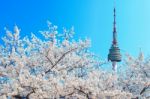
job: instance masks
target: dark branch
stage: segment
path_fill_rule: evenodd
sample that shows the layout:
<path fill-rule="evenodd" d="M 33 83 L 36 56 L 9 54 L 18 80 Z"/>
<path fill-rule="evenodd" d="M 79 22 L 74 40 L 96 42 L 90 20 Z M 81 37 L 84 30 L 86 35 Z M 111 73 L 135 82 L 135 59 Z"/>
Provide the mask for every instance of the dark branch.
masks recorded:
<path fill-rule="evenodd" d="M 84 92 L 82 89 L 82 87 L 79 88 L 81 89 L 75 88 L 74 89 L 82 93 L 86 96 L 87 99 L 91 99 L 89 95 L 89 93 Z"/>
<path fill-rule="evenodd" d="M 140 95 L 144 93 L 150 86 L 150 85 L 145 87 L 144 87 L 140 93 Z"/>
<path fill-rule="evenodd" d="M 50 72 L 51 70 L 52 69 L 63 59 L 66 55 L 78 49 L 79 48 L 75 48 L 73 49 L 72 49 L 66 52 L 56 61 L 54 65 L 52 65 L 51 69 L 50 69 L 45 72 L 46 73 Z"/>
<path fill-rule="evenodd" d="M 30 95 L 34 93 L 35 93 L 35 89 L 31 89 L 33 90 L 31 92 L 27 94 L 26 99 L 29 99 Z"/>

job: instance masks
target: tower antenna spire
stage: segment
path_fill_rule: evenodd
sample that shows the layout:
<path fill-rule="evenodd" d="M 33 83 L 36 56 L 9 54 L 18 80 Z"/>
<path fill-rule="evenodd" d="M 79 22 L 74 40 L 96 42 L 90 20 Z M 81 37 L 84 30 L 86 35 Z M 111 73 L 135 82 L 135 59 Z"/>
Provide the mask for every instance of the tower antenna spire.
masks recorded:
<path fill-rule="evenodd" d="M 114 25 L 116 22 L 116 1 L 114 0 Z"/>
<path fill-rule="evenodd" d="M 114 16 L 113 29 L 113 44 L 116 45 L 117 45 L 117 37 L 116 24 L 116 1 L 114 0 L 114 12 L 113 10 Z"/>
<path fill-rule="evenodd" d="M 120 62 L 121 60 L 121 55 L 120 50 L 117 43 L 117 37 L 116 24 L 116 0 L 114 0 L 114 4 L 113 15 L 114 13 L 113 18 L 114 16 L 113 25 L 113 39 L 111 47 L 109 50 L 108 58 L 108 62 L 110 60 L 112 62 L 113 70 L 115 71 L 117 67 L 117 62 Z"/>

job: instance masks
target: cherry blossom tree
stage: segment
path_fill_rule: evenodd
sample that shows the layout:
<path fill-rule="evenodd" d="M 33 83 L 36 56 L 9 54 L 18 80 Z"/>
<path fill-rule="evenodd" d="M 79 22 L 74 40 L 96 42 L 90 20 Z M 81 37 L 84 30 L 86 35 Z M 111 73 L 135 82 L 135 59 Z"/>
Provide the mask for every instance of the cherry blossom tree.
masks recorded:
<path fill-rule="evenodd" d="M 89 51 L 90 43 L 90 39 L 80 40 L 82 39 L 76 40 L 73 39 L 74 31 L 74 27 L 68 30 L 64 28 L 62 33 L 58 33 L 57 27 L 48 22 L 48 30 L 40 31 L 38 35 L 42 35 L 39 37 L 32 33 L 31 36 L 21 37 L 20 34 L 20 30 L 16 25 L 14 28 L 14 33 L 6 29 L 6 36 L 2 38 L 4 44 L 0 46 L 0 92 L 0 98 L 5 99 L 9 98 L 20 99 L 60 99 L 58 98 L 67 99 L 130 99 L 134 95 L 142 95 L 144 90 L 148 87 L 149 81 L 149 71 L 148 69 L 149 61 L 141 61 L 141 59 L 135 60 L 128 58 L 130 60 L 126 60 L 126 64 L 128 67 L 128 72 L 124 73 L 124 78 L 116 73 L 102 70 L 101 67 L 102 65 L 108 63 L 102 61 L 94 54 Z M 137 76 L 141 79 L 136 82 Z M 137 88 L 136 93 L 132 90 Z M 135 66 L 137 63 L 137 68 L 133 68 L 135 64 Z M 133 78 L 131 76 L 133 71 L 134 72 Z M 135 82 L 137 85 L 132 86 Z M 129 89 L 127 84 L 131 86 Z M 142 74 L 137 74 L 140 72 Z"/>
<path fill-rule="evenodd" d="M 140 52 L 138 57 L 136 58 L 132 57 L 131 55 L 127 55 L 125 60 L 125 64 L 122 66 L 126 66 L 127 68 L 125 73 L 124 76 L 120 77 L 120 82 L 123 89 L 123 90 L 131 93 L 135 96 L 133 97 L 139 97 L 139 98 L 141 97 L 142 99 L 146 99 L 150 98 L 150 58 L 146 58 L 145 60 L 144 55 L 142 52 Z"/>

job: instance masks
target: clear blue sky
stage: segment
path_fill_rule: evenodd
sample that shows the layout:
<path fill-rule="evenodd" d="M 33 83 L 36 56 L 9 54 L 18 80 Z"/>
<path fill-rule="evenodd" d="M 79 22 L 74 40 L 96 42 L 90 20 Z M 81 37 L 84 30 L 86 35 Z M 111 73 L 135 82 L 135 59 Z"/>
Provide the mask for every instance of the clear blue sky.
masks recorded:
<path fill-rule="evenodd" d="M 64 27 L 70 28 L 71 26 L 75 26 L 76 38 L 82 38 L 87 37 L 92 40 L 92 51 L 96 53 L 104 59 L 107 59 L 108 50 L 110 47 L 112 39 L 112 35 L 113 13 L 113 0 L 0 0 L 0 37 L 4 35 L 4 26 L 12 30 L 14 25 L 18 25 L 21 29 L 21 35 L 29 35 L 31 32 L 36 33 L 40 30 L 46 29 L 46 21 L 48 20 L 52 22 L 53 24 L 57 25 L 60 30 Z M 128 52 L 133 55 L 137 55 L 141 47 L 145 54 L 150 54 L 150 44 L 149 46 L 150 38 L 150 0 L 117 0 L 116 6 L 117 14 L 117 28 L 119 43 L 120 48 L 121 48 L 123 53 Z"/>

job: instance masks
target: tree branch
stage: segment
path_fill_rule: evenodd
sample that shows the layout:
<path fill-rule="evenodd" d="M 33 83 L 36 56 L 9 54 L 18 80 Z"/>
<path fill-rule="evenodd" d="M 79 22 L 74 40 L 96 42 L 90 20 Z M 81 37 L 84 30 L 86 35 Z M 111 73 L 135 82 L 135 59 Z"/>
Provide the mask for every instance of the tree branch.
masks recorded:
<path fill-rule="evenodd" d="M 51 69 L 52 69 L 63 59 L 66 55 L 78 49 L 78 47 L 76 48 L 74 48 L 64 53 L 55 63 L 56 64 L 53 64 L 51 68 L 44 73 L 47 73 L 51 71 Z"/>
<path fill-rule="evenodd" d="M 81 86 L 80 89 L 74 87 L 74 89 L 82 93 L 86 96 L 87 99 L 91 99 L 90 98 L 89 94 L 83 91 Z"/>
<path fill-rule="evenodd" d="M 26 99 L 29 99 L 30 95 L 34 93 L 35 93 L 35 89 L 31 89 L 33 90 L 31 92 L 27 94 Z"/>
<path fill-rule="evenodd" d="M 144 87 L 140 93 L 140 95 L 144 93 L 150 86 L 149 84 L 148 86 Z"/>

